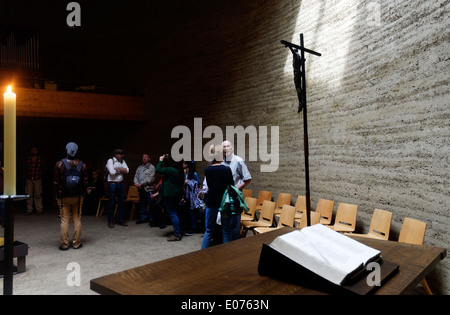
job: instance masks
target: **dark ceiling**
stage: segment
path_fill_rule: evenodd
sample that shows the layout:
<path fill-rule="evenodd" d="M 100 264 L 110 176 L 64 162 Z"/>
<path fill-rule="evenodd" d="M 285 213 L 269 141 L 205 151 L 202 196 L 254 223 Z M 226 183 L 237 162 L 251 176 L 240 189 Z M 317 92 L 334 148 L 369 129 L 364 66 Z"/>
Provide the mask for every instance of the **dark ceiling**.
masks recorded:
<path fill-rule="evenodd" d="M 77 1 L 81 8 L 81 27 L 68 27 L 66 20 L 71 11 L 66 8 L 70 0 L 0 0 L 0 25 L 17 28 L 37 29 L 40 37 L 42 80 L 56 81 L 61 89 L 70 89 L 84 85 L 92 85 L 101 86 L 105 89 L 121 90 L 125 93 L 143 92 L 152 78 L 151 59 L 156 60 L 153 64 L 157 68 L 160 63 L 159 59 L 172 47 L 158 47 L 162 37 L 173 36 L 174 42 L 187 34 L 171 32 L 165 34 L 164 29 L 169 29 L 169 25 L 185 22 L 186 18 L 183 8 L 186 2 L 156 0 L 134 1 Z M 199 1 L 188 1 L 191 7 Z M 145 67 L 140 66 L 140 61 L 145 61 Z"/>

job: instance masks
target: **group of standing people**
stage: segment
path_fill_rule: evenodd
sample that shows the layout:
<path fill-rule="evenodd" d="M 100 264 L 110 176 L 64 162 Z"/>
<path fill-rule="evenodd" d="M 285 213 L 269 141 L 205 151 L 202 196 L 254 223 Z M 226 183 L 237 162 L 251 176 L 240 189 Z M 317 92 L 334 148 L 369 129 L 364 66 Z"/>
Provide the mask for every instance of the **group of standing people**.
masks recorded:
<path fill-rule="evenodd" d="M 205 232 L 201 247 L 203 249 L 222 242 L 225 243 L 239 238 L 240 220 L 240 211 L 230 216 L 220 216 L 220 220 L 218 220 L 219 210 L 222 205 L 223 196 L 226 190 L 230 186 L 234 186 L 240 191 L 251 182 L 252 178 L 244 160 L 235 154 L 230 141 L 225 141 L 220 145 L 211 145 L 209 149 L 211 164 L 205 170 L 205 177 L 202 192 L 205 196 L 206 209 L 205 220 Z"/>
<path fill-rule="evenodd" d="M 139 218 L 137 224 L 148 222 L 152 226 L 166 227 L 161 210 L 165 209 L 172 223 L 174 232 L 168 237 L 167 241 L 181 241 L 183 228 L 186 236 L 195 233 L 198 215 L 203 214 L 205 228 L 204 237 L 201 245 L 202 249 L 239 238 L 240 212 L 232 216 L 220 216 L 219 211 L 224 193 L 228 187 L 234 186 L 241 191 L 252 179 L 244 160 L 234 154 L 230 141 L 225 141 L 220 145 L 210 146 L 211 163 L 204 171 L 204 180 L 202 185 L 193 161 L 175 162 L 168 154 L 160 156 L 156 167 L 151 164 L 149 154 L 142 154 L 142 163 L 137 169 L 132 182 L 138 188 L 140 204 Z M 70 245 L 69 232 L 69 221 L 72 216 L 74 227 L 72 247 L 77 250 L 82 247 L 81 238 L 81 212 L 85 195 L 91 193 L 95 187 L 90 186 L 86 164 L 77 157 L 78 145 L 70 141 L 66 146 L 66 157 L 57 162 L 54 169 L 53 182 L 61 219 L 60 250 L 68 250 Z M 114 223 L 127 227 L 124 217 L 125 175 L 131 171 L 123 158 L 124 152 L 120 149 L 115 149 L 114 156 L 107 161 L 105 171 L 109 201 L 108 208 L 108 227 L 114 228 Z M 38 179 L 33 176 L 33 172 L 45 168 L 33 150 L 27 163 L 31 176 L 27 180 L 27 191 L 39 191 Z M 42 213 L 42 202 L 35 198 L 30 202 L 35 204 L 38 213 Z M 184 217 L 180 219 L 179 214 L 184 212 Z M 117 218 L 114 218 L 117 206 Z M 36 162 L 41 167 L 35 168 Z"/>
<path fill-rule="evenodd" d="M 66 145 L 66 157 L 56 163 L 54 173 L 54 186 L 61 217 L 61 238 L 59 249 L 64 251 L 69 249 L 69 221 L 72 216 L 74 227 L 72 246 L 75 249 L 81 248 L 81 211 L 83 207 L 84 197 L 92 191 L 89 190 L 97 188 L 89 185 L 87 167 L 76 155 L 78 147 L 75 143 L 71 142 Z M 156 168 L 150 163 L 149 154 L 142 154 L 142 164 L 138 168 L 134 177 L 134 185 L 138 188 L 140 199 L 140 218 L 136 223 L 150 222 L 163 228 L 165 227 L 161 212 L 162 206 L 167 210 L 172 219 L 174 227 L 178 226 L 176 214 L 175 196 L 178 196 L 179 191 L 175 181 L 176 177 L 175 169 L 169 165 L 163 168 L 161 167 L 162 159 Z M 105 176 L 109 201 L 108 208 L 108 228 L 114 228 L 116 224 L 123 226 L 128 226 L 124 219 L 125 175 L 129 173 L 129 167 L 123 158 L 124 154 L 123 150 L 117 148 L 110 159 L 106 163 Z M 163 181 L 155 185 L 155 172 L 160 172 L 164 177 Z M 77 189 L 69 189 L 72 184 Z M 117 218 L 114 217 L 117 208 Z M 150 212 L 146 211 L 150 208 Z"/>
<path fill-rule="evenodd" d="M 201 246 L 202 249 L 218 244 L 227 242 L 240 238 L 240 211 L 230 216 L 223 216 L 218 220 L 219 213 L 224 193 L 228 187 L 234 186 L 240 191 L 251 182 L 252 177 L 243 159 L 235 155 L 230 141 L 225 141 L 220 145 L 212 145 L 209 149 L 211 164 L 205 170 L 205 177 L 200 190 L 200 179 L 195 170 L 193 162 L 184 162 L 184 172 L 169 155 L 161 156 L 155 170 L 163 175 L 161 189 L 161 201 L 172 222 L 174 233 L 168 237 L 168 241 L 180 241 L 182 237 L 182 228 L 178 214 L 180 205 L 186 207 L 191 221 L 190 228 L 195 228 L 196 217 L 195 210 L 201 209 L 204 199 L 205 207 L 205 231 Z"/>
<path fill-rule="evenodd" d="M 155 225 L 164 225 L 159 208 L 154 203 L 158 204 L 165 209 L 172 222 L 174 232 L 168 237 L 168 241 L 180 241 L 182 237 L 182 221 L 178 214 L 185 214 L 187 225 L 186 235 L 190 235 L 195 232 L 198 215 L 204 216 L 205 232 L 201 247 L 203 249 L 223 242 L 227 242 L 240 238 L 240 211 L 230 216 L 219 216 L 219 211 L 225 191 L 228 187 L 233 186 L 240 191 L 250 183 L 252 178 L 245 161 L 234 153 L 233 147 L 230 141 L 225 141 L 220 145 L 212 145 L 209 149 L 211 163 L 204 171 L 205 176 L 202 186 L 193 161 L 183 161 L 183 168 L 167 154 L 160 156 L 156 167 L 149 163 L 148 155 L 143 154 L 143 164 L 137 168 L 133 183 L 139 188 L 141 205 L 140 218 L 136 223 L 141 223 L 153 220 Z M 163 176 L 159 183 L 155 185 L 154 178 L 155 172 Z M 157 210 L 147 213 L 147 208 Z M 205 204 L 205 211 L 202 215 L 203 203 Z M 119 210 L 119 223 L 121 219 Z"/>
<path fill-rule="evenodd" d="M 204 216 L 205 232 L 201 247 L 203 249 L 223 242 L 227 242 L 240 238 L 240 213 L 230 216 L 222 216 L 218 221 L 219 211 L 225 190 L 230 186 L 234 186 L 240 191 L 251 182 L 252 177 L 243 159 L 234 154 L 234 150 L 230 141 L 225 141 L 220 145 L 211 145 L 210 150 L 210 158 L 211 164 L 205 170 L 205 176 L 202 186 L 193 161 L 185 161 L 181 164 L 174 161 L 168 154 L 160 156 L 155 169 L 148 161 L 148 156 L 143 155 L 143 164 L 137 169 L 134 179 L 134 183 L 140 190 L 141 215 L 137 223 L 145 222 L 152 219 L 155 225 L 162 224 L 160 208 L 154 206 L 155 202 L 165 209 L 172 223 L 174 232 L 168 237 L 167 241 L 181 241 L 183 233 L 182 219 L 179 214 L 184 214 L 186 228 L 185 235 L 191 235 L 195 232 L 198 216 Z M 153 181 L 155 172 L 162 175 L 161 181 L 157 184 L 158 190 L 155 194 L 153 190 L 155 186 Z M 147 207 L 157 211 L 147 213 Z M 207 208 L 202 214 L 203 202 Z"/>

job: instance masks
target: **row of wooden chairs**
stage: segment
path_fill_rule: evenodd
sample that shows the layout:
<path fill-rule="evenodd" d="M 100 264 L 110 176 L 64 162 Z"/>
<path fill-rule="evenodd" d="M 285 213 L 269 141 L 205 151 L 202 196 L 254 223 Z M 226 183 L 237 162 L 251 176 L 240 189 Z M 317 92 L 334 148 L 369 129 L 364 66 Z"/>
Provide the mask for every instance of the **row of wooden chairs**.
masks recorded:
<path fill-rule="evenodd" d="M 139 202 L 139 193 L 138 189 L 135 185 L 131 185 L 128 189 L 128 191 L 125 199 L 124 200 L 124 204 L 130 202 L 132 202 L 132 206 L 130 214 L 130 219 L 128 220 L 132 220 L 135 216 L 135 210 L 136 206 Z M 109 202 L 109 199 L 107 195 L 106 195 L 99 199 L 99 201 L 96 216 L 102 216 L 105 208 L 105 203 L 101 203 L 104 202 Z M 117 210 L 117 205 L 116 203 L 114 215 L 115 217 Z"/>
<path fill-rule="evenodd" d="M 340 203 L 338 207 L 333 225 L 331 226 L 334 206 L 334 201 L 325 199 L 319 199 L 316 209 L 316 211 L 311 211 L 311 224 L 322 223 L 320 224 L 326 225 L 336 231 L 343 232 L 354 232 L 356 227 L 356 222 L 358 209 L 357 205 L 345 203 Z M 292 195 L 289 193 L 280 193 L 277 198 L 275 204 L 274 215 L 280 219 L 284 209 L 283 207 L 291 204 Z M 306 210 L 306 196 L 298 196 L 294 207 L 295 209 L 293 224 L 302 224 L 302 219 Z M 272 197 L 272 191 L 260 191 L 257 198 L 255 211 L 261 210 L 264 203 L 264 201 L 271 201 Z M 372 230 L 369 235 L 378 238 L 388 239 L 389 233 L 388 231 L 376 229 L 374 234 Z M 251 197 L 252 191 L 250 190 L 243 190 L 244 196 Z M 382 209 L 376 212 L 384 213 Z M 384 218 L 386 216 L 382 215 L 380 216 Z M 317 217 L 319 217 L 318 223 L 317 221 Z M 254 215 L 252 212 L 250 215 Z"/>
<path fill-rule="evenodd" d="M 331 223 L 334 205 L 334 201 L 322 199 L 320 199 L 318 204 L 316 210 L 320 215 L 320 219 L 318 223 L 326 225 L 330 225 Z M 281 214 L 285 205 L 291 205 L 291 201 L 292 195 L 288 193 L 280 193 L 277 198 L 275 204 L 274 215 L 279 218 Z M 305 196 L 298 196 L 294 207 L 295 209 L 294 220 L 295 218 L 295 223 L 301 224 L 301 219 L 303 215 L 306 210 L 306 200 Z M 256 204 L 255 211 L 261 211 L 263 206 L 264 201 L 272 201 L 272 191 L 260 191 L 256 200 Z M 244 197 L 248 197 L 252 198 L 252 191 L 247 189 L 243 190 Z M 253 220 L 255 213 L 250 210 L 247 216 L 243 216 L 245 221 L 251 217 Z M 312 213 L 312 223 L 317 216 L 316 213 Z"/>
<path fill-rule="evenodd" d="M 275 228 L 280 228 L 286 226 L 293 227 L 296 225 L 301 228 L 306 226 L 306 216 L 302 214 L 305 212 L 301 205 L 301 201 L 296 203 L 296 206 L 292 206 L 288 204 L 284 204 L 277 208 L 277 203 L 269 200 L 264 200 L 260 209 L 259 218 L 256 222 L 255 218 L 258 208 L 257 199 L 250 197 L 244 197 L 249 207 L 249 211 L 246 213 L 242 213 L 241 218 L 241 236 L 245 237 L 248 231 L 252 230 L 255 235 L 269 231 Z M 321 217 L 320 213 L 316 211 L 317 212 L 311 212 L 311 225 L 320 223 Z M 276 227 L 274 227 L 274 220 L 277 215 L 279 219 Z"/>
<path fill-rule="evenodd" d="M 270 191 L 263 191 L 259 193 L 257 199 L 251 197 L 252 192 L 247 190 L 244 194 L 250 209 L 249 213 L 242 215 L 241 228 L 243 238 L 249 229 L 252 229 L 255 235 L 286 226 L 294 227 L 295 223 L 299 223 L 297 227 L 301 228 L 306 226 L 306 219 L 304 214 L 306 211 L 306 200 L 305 196 L 298 196 L 295 206 L 291 206 L 291 194 L 283 193 L 279 194 L 276 202 L 271 202 L 272 194 Z M 311 211 L 311 225 L 320 223 L 329 227 L 336 231 L 342 232 L 348 235 L 385 240 L 389 239 L 392 217 L 392 212 L 380 209 L 375 209 L 373 213 L 368 233 L 364 234 L 354 233 L 356 225 L 358 206 L 345 203 L 340 203 L 336 212 L 336 215 L 333 226 L 331 224 L 334 206 L 334 201 L 320 198 L 316 207 L 316 211 Z M 406 217 L 404 221 L 399 235 L 398 242 L 413 244 L 418 245 L 423 245 L 427 224 L 421 221 Z M 423 278 L 422 284 L 428 295 L 433 294 L 425 278 Z M 254 221 L 255 211 L 260 205 L 261 213 L 258 221 Z M 272 227 L 275 214 L 280 218 L 276 227 Z"/>

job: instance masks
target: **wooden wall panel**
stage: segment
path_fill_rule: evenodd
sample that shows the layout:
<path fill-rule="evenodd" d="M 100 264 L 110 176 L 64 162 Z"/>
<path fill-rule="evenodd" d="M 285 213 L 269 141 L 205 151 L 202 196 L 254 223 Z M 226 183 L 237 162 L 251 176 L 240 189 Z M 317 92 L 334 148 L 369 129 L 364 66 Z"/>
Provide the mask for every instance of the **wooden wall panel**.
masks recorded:
<path fill-rule="evenodd" d="M 140 97 L 87 93 L 78 92 L 56 91 L 41 89 L 15 88 L 13 89 L 17 96 L 17 116 L 33 117 L 72 118 L 89 119 L 141 121 L 145 120 L 144 107 L 144 98 Z M 3 100 L 1 103 L 0 113 L 3 114 Z"/>

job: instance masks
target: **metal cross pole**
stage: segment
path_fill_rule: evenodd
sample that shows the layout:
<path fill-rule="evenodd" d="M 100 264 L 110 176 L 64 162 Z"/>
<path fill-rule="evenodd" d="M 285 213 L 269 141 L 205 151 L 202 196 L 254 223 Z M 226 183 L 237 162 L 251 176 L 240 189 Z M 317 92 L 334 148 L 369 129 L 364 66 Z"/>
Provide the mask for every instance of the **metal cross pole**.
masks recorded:
<path fill-rule="evenodd" d="M 310 187 L 309 178 L 309 149 L 308 136 L 307 121 L 306 90 L 305 67 L 305 52 L 318 56 L 322 54 L 306 48 L 304 46 L 303 34 L 300 34 L 300 46 L 282 40 L 280 43 L 289 48 L 293 54 L 294 80 L 299 99 L 299 107 L 298 112 L 303 111 L 304 133 L 304 145 L 305 167 L 305 177 L 306 187 L 305 185 L 306 193 L 306 206 L 307 226 L 311 225 L 310 215 L 311 209 Z M 300 56 L 297 51 L 297 50 L 300 50 Z"/>

